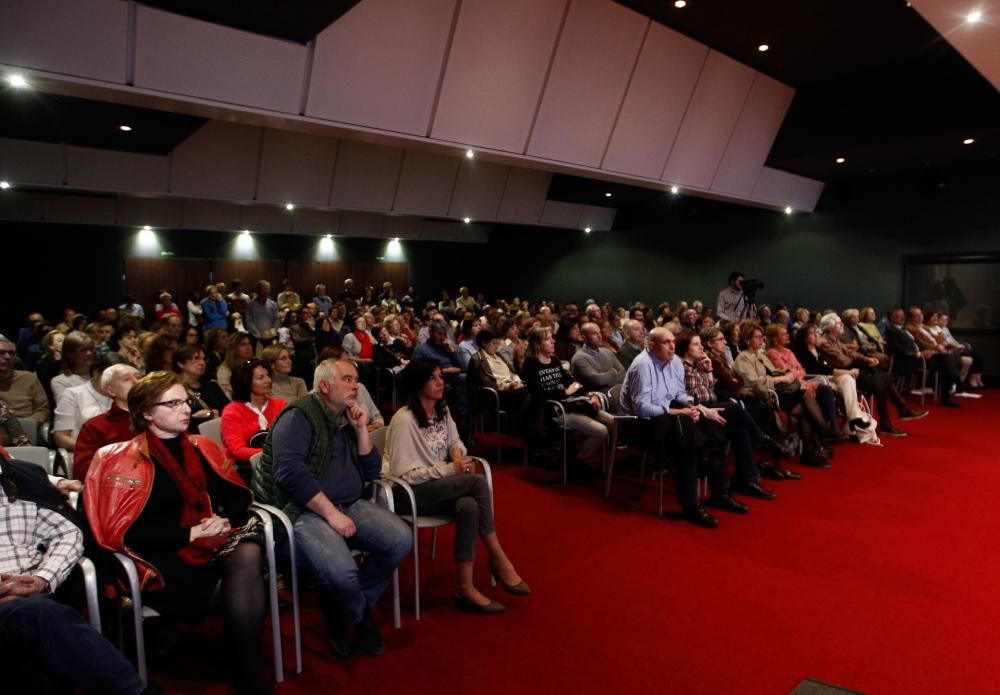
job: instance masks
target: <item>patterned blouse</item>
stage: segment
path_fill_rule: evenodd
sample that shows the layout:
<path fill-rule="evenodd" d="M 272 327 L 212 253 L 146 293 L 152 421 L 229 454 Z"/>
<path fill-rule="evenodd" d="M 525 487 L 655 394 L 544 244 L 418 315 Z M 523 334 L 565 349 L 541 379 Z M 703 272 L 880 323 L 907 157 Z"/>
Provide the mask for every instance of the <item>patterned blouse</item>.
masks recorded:
<path fill-rule="evenodd" d="M 426 428 L 420 428 L 421 433 L 427 446 L 435 453 L 437 460 L 442 461 L 448 461 L 448 428 L 445 418 L 435 419 L 435 421 Z"/>

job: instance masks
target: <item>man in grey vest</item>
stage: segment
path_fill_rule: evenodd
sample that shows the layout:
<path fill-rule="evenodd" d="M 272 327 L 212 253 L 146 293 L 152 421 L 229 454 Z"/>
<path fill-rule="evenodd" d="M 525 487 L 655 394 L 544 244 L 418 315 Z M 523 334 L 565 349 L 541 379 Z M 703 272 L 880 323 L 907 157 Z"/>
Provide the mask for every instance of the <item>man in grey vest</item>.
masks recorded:
<path fill-rule="evenodd" d="M 300 562 L 316 576 L 331 649 L 338 658 L 345 658 L 355 651 L 375 657 L 385 650 L 371 611 L 397 566 L 412 550 L 412 532 L 400 518 L 362 498 L 364 484 L 378 477 L 381 467 L 380 453 L 373 445 L 367 429 L 368 413 L 358 403 L 358 374 L 352 362 L 342 360 L 325 360 L 315 370 L 313 393 L 290 403 L 278 416 L 265 443 L 262 459 L 253 476 L 253 490 L 257 499 L 279 507 L 292 518 Z M 357 549 L 367 554 L 360 569 L 350 551 Z"/>

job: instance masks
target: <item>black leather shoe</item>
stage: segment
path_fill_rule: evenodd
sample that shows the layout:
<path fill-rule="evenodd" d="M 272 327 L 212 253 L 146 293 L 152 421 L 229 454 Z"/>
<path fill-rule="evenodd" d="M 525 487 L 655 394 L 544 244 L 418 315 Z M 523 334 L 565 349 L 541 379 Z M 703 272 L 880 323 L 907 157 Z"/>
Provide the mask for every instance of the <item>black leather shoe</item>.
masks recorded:
<path fill-rule="evenodd" d="M 795 472 L 790 469 L 786 468 L 781 471 L 784 476 L 786 480 L 802 480 L 802 475 Z"/>
<path fill-rule="evenodd" d="M 332 653 L 339 659 L 343 660 L 349 658 L 352 652 L 352 645 L 350 625 L 346 624 L 334 627 L 328 632 L 327 641 Z"/>
<path fill-rule="evenodd" d="M 504 605 L 495 600 L 491 599 L 489 603 L 485 605 L 478 604 L 472 601 L 459 591 L 456 591 L 454 595 L 456 606 L 459 610 L 484 615 L 492 615 L 505 612 L 506 609 Z"/>
<path fill-rule="evenodd" d="M 772 480 L 782 481 L 786 478 L 785 472 L 781 469 L 773 465 L 769 461 L 760 460 L 756 464 L 762 476 Z"/>
<path fill-rule="evenodd" d="M 776 493 L 770 490 L 764 488 L 757 482 L 750 482 L 734 488 L 733 492 L 744 495 L 766 500 L 771 500 L 776 497 Z"/>
<path fill-rule="evenodd" d="M 788 458 L 794 456 L 795 452 L 788 447 L 779 443 L 770 437 L 767 437 L 761 444 L 760 448 L 773 456 L 777 459 L 784 458 Z"/>
<path fill-rule="evenodd" d="M 703 528 L 712 529 L 716 528 L 719 524 L 719 520 L 707 512 L 702 506 L 699 505 L 685 510 L 681 513 L 684 519 L 694 524 Z"/>
<path fill-rule="evenodd" d="M 714 496 L 707 501 L 705 505 L 718 509 L 738 514 L 747 514 L 749 511 L 749 506 L 738 501 L 728 494 Z"/>
<path fill-rule="evenodd" d="M 897 429 L 890 425 L 878 427 L 878 433 L 881 435 L 900 438 L 908 436 L 907 433 Z"/>
<path fill-rule="evenodd" d="M 818 455 L 807 456 L 809 455 L 803 455 L 800 459 L 800 464 L 811 467 L 827 469 L 831 468 L 831 464 L 826 459 Z"/>
<path fill-rule="evenodd" d="M 904 421 L 921 419 L 927 416 L 929 412 L 925 410 L 913 410 L 908 408 L 899 414 L 899 418 Z"/>
<path fill-rule="evenodd" d="M 370 607 L 366 606 L 361 622 L 355 628 L 354 643 L 354 647 L 359 653 L 369 656 L 380 656 L 385 652 L 384 642 L 379 632 Z"/>

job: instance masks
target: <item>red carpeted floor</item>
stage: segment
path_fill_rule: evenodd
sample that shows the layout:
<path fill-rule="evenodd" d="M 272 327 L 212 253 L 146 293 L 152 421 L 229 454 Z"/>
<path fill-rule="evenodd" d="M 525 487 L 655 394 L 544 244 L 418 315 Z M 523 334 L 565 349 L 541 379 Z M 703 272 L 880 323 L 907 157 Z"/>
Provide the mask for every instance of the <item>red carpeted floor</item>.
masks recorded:
<path fill-rule="evenodd" d="M 384 657 L 337 661 L 328 655 L 313 597 L 304 599 L 305 670 L 277 688 L 278 693 L 333 692 L 375 694 L 563 692 L 584 693 L 789 693 L 802 678 L 811 677 L 872 693 L 975 693 L 1000 691 L 1000 666 L 993 659 L 1000 646 L 1000 561 L 996 549 L 1000 526 L 997 492 L 1000 472 L 994 452 L 1000 423 L 994 390 L 978 401 L 961 400 L 961 411 L 932 406 L 928 419 L 896 424 L 910 432 L 908 439 L 886 439 L 884 448 L 840 444 L 832 470 L 802 469 L 803 481 L 767 483 L 780 493 L 774 502 L 753 501 L 749 517 L 721 514 L 722 526 L 711 532 L 656 514 L 656 488 L 649 482 L 637 499 L 636 466 L 622 463 L 611 501 L 604 500 L 599 480 L 562 489 L 547 472 L 523 471 L 513 450 L 495 473 L 498 530 L 505 547 L 536 594 L 524 599 L 489 590 L 509 607 L 505 615 L 486 617 L 458 613 L 450 603 L 454 574 L 450 529 L 442 532 L 437 560 L 430 561 L 429 531 L 423 543 L 423 618 L 413 620 L 411 564 L 402 573 L 403 628 L 392 630 L 390 595 L 379 604 L 388 649 Z M 196 660 L 180 660 L 152 678 L 169 692 L 226 692 Z M 204 640 L 198 650 L 222 648 L 216 638 Z M 488 589 L 484 558 L 480 560 L 481 587 Z M 285 664 L 293 664 L 289 639 Z M 283 627 L 290 636 L 290 614 Z"/>

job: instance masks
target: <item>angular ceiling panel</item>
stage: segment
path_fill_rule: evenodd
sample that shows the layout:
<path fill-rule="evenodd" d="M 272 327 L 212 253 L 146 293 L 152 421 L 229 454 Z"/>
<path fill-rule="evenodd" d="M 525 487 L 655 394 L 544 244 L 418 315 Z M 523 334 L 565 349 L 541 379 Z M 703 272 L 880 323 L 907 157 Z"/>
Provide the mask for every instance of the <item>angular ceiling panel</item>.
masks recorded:
<path fill-rule="evenodd" d="M 512 0 L 505 2 L 490 0 L 463 0 L 431 133 L 432 138 L 517 153 L 524 151 L 568 0 Z"/>
<path fill-rule="evenodd" d="M 572 0 L 527 150 L 528 155 L 593 167 L 599 167 L 649 23 L 646 18 L 609 0 Z"/>
<path fill-rule="evenodd" d="M 750 196 L 758 174 L 763 166 L 794 96 L 793 89 L 761 73 L 756 73 L 753 84 L 727 148 L 711 186 L 713 191 L 742 196 Z"/>
<path fill-rule="evenodd" d="M 0 178 L 15 183 L 32 183 L 58 185 L 65 183 L 66 176 L 65 165 L 65 148 L 61 145 L 3 138 L 0 141 Z"/>
<path fill-rule="evenodd" d="M 546 200 L 540 220 L 542 224 L 570 228 L 576 228 L 581 226 L 580 222 L 584 211 L 584 206 L 580 204 L 550 200 Z"/>
<path fill-rule="evenodd" d="M 303 73 L 307 50 L 302 46 L 138 5 L 135 52 L 135 86 L 293 114 L 299 113 Z"/>
<path fill-rule="evenodd" d="M 338 139 L 265 128 L 264 132 L 256 199 L 263 201 L 324 206 L 328 201 L 338 143 Z"/>
<path fill-rule="evenodd" d="M 660 178 L 708 52 L 707 47 L 655 22 L 650 27 L 601 168 L 605 170 L 632 174 L 655 179 Z"/>
<path fill-rule="evenodd" d="M 452 198 L 449 214 L 454 217 L 480 219 L 496 219 L 510 169 L 509 167 L 489 162 L 462 159 Z"/>
<path fill-rule="evenodd" d="M 128 4 L 119 0 L 10 0 L 3 0 L 0 4 L 0 63 L 78 76 L 103 81 L 124 84 L 126 80 L 126 48 Z"/>
<path fill-rule="evenodd" d="M 699 79 L 662 177 L 667 182 L 707 189 L 713 180 L 745 102 L 755 74 L 752 69 L 715 51 L 711 50 Z"/>
<path fill-rule="evenodd" d="M 427 136 L 455 9 L 455 0 L 365 0 L 321 33 L 316 40 L 306 111 L 306 115 L 352 124 L 422 136 Z"/>
<path fill-rule="evenodd" d="M 369 210 L 391 210 L 394 199 L 403 153 L 401 148 L 345 140 L 340 142 L 329 205 L 339 208 Z"/>
<path fill-rule="evenodd" d="M 250 201 L 254 198 L 262 128 L 212 120 L 174 150 L 172 162 L 170 191 L 175 194 L 199 197 L 215 197 L 228 200 Z"/>
<path fill-rule="evenodd" d="M 240 229 L 240 206 L 213 201 L 185 200 L 183 206 L 183 226 L 192 229 L 226 229 L 236 231 Z"/>
<path fill-rule="evenodd" d="M 403 213 L 442 216 L 447 215 L 458 172 L 459 159 L 415 150 L 408 150 L 404 158 L 396 195 L 392 210 Z"/>
<path fill-rule="evenodd" d="M 69 146 L 67 150 L 67 185 L 84 188 L 124 191 L 146 193 L 166 193 L 169 185 L 169 158 L 164 156 L 142 154 Z"/>
<path fill-rule="evenodd" d="M 552 177 L 551 173 L 543 170 L 512 168 L 509 173 L 498 213 L 498 219 L 507 222 L 538 223 L 542 214 Z"/>

